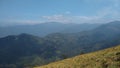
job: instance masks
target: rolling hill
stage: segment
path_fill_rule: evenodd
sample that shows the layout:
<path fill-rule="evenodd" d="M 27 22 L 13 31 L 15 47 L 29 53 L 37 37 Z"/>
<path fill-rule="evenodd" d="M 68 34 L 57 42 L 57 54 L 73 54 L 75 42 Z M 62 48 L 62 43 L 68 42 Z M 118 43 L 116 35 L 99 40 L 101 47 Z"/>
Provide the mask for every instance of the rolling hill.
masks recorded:
<path fill-rule="evenodd" d="M 41 65 L 42 65 L 51 61 L 53 61 L 55 60 L 51 58 L 58 56 L 57 55 L 56 51 L 57 49 L 53 46 L 52 42 L 48 42 L 50 41 L 46 42 L 43 38 L 36 37 L 38 36 L 34 36 L 27 34 L 22 34 L 15 36 L 16 35 L 9 36 L 2 38 L 0 38 L 0 68 L 23 68 L 27 66 L 31 66 L 35 65 L 39 63 Z M 48 60 L 50 61 L 45 61 Z"/>
<path fill-rule="evenodd" d="M 49 64 L 44 66 L 38 67 L 33 67 L 36 68 L 120 68 L 120 45 L 115 47 L 114 47 L 103 50 L 100 51 L 87 54 L 80 55 L 75 57 L 71 58 L 56 62 L 52 63 Z"/>
<path fill-rule="evenodd" d="M 120 38 L 120 21 L 115 21 L 105 24 L 102 25 L 92 30 L 80 32 L 76 33 L 66 34 L 59 33 L 51 34 L 43 38 L 47 38 L 47 40 L 48 40 L 55 43 L 55 44 L 59 49 L 61 52 L 68 56 L 74 56 L 80 54 L 81 52 L 85 52 L 85 53 L 94 51 L 104 49 L 110 47 L 114 45 L 118 45 L 120 42 L 118 41 L 113 41 L 116 40 L 119 38 Z"/>
<path fill-rule="evenodd" d="M 48 23 L 43 23 L 35 25 L 20 25 L 12 26 L 0 27 L 0 37 L 4 37 L 10 35 L 17 35 L 23 33 L 32 34 L 33 35 L 42 37 L 47 35 L 48 34 L 59 32 L 62 33 L 74 33 L 83 31 L 88 30 L 94 29 L 95 28 L 101 25 L 102 24 L 88 24 L 90 23 L 82 24 L 66 24 L 55 22 L 46 22 Z"/>
<path fill-rule="evenodd" d="M 12 35 L 7 36 L 2 38 L 0 38 L 0 67 L 3 68 L 21 68 L 37 66 L 42 65 L 48 64 L 48 63 L 60 60 L 67 58 L 68 58 L 84 53 L 92 52 L 95 51 L 100 50 L 111 47 L 115 46 L 119 44 L 120 44 L 120 22 L 118 21 L 114 21 L 100 26 L 92 30 L 79 32 L 77 33 L 56 33 L 50 34 L 44 37 L 33 36 L 33 35 L 28 34 Z"/>

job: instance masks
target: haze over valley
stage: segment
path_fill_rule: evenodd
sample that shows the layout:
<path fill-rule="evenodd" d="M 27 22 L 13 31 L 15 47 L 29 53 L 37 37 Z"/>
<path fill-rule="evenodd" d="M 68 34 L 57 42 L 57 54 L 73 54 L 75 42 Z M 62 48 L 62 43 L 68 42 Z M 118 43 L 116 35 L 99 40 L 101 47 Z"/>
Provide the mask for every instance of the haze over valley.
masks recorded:
<path fill-rule="evenodd" d="M 0 54 L 0 68 L 120 68 L 120 7 L 120 0 L 0 0 Z"/>

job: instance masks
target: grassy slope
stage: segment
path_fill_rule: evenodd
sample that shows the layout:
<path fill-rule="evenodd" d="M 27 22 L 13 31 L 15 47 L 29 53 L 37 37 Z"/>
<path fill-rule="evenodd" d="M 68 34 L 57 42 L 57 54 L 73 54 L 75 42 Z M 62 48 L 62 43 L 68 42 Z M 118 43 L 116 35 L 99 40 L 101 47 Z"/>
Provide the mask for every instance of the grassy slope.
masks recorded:
<path fill-rule="evenodd" d="M 39 67 L 34 67 L 37 68 L 120 68 L 120 45 L 116 47 L 110 48 L 96 52 L 87 54 L 81 55 L 71 58 L 56 62 L 48 64 L 48 65 L 43 66 Z"/>

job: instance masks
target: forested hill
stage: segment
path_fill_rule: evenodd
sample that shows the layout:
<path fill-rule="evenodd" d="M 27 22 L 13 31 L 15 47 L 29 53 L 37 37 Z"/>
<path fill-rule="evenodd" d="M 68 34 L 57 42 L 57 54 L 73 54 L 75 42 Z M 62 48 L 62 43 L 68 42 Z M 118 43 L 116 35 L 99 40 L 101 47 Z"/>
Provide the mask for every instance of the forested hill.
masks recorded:
<path fill-rule="evenodd" d="M 59 33 L 51 34 L 45 37 L 48 40 L 57 44 L 55 44 L 62 52 L 63 53 L 70 56 L 74 56 L 80 53 L 81 52 L 89 52 L 102 49 L 105 48 L 112 47 L 110 46 L 117 45 L 118 43 L 118 41 L 114 41 L 115 39 L 119 39 L 120 37 L 120 21 L 116 21 L 112 22 L 102 25 L 95 29 L 89 31 L 85 31 L 77 33 L 67 34 L 63 34 Z"/>
<path fill-rule="evenodd" d="M 110 47 L 116 46 L 116 45 L 120 44 L 120 23 L 119 21 L 115 21 L 113 22 L 112 22 L 102 25 L 95 29 L 87 31 L 85 31 L 77 33 L 70 33 L 66 34 L 58 33 L 50 34 L 45 37 L 40 37 L 27 34 L 14 35 L 10 35 L 6 37 L 2 38 L 0 38 L 0 67 L 3 68 L 10 68 L 8 67 L 15 68 L 19 68 L 30 67 L 42 65 L 47 64 L 51 62 L 56 61 L 67 58 L 75 56 L 81 54 L 95 51 L 103 49 Z"/>

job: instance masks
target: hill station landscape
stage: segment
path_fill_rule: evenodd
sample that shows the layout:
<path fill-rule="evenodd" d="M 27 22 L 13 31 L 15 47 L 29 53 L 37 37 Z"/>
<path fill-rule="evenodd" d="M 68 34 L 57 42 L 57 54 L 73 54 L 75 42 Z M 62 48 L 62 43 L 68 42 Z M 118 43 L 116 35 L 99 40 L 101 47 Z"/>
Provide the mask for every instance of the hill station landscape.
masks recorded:
<path fill-rule="evenodd" d="M 0 0 L 0 68 L 120 68 L 120 7 L 120 0 Z"/>

